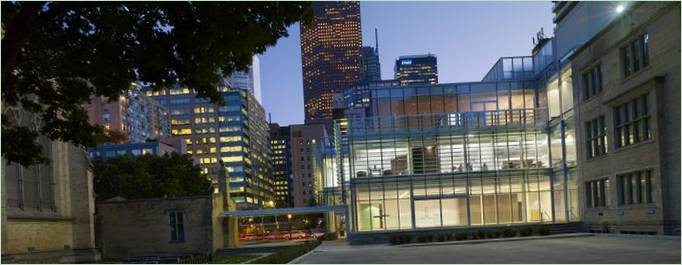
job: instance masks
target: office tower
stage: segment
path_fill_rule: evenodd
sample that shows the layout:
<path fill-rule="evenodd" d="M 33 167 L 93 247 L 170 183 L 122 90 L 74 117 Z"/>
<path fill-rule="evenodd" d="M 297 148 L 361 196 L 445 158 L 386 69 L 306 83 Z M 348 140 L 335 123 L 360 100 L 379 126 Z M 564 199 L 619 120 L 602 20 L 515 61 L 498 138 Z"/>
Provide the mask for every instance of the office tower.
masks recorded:
<path fill-rule="evenodd" d="M 375 81 L 381 81 L 381 73 L 379 56 L 378 43 L 378 32 L 375 28 L 375 47 L 366 46 L 362 47 L 361 53 L 362 59 L 363 78 L 360 81 L 365 83 Z"/>
<path fill-rule="evenodd" d="M 376 49 L 372 47 L 362 47 L 362 63 L 364 75 L 361 81 L 367 82 L 374 81 L 381 81 L 380 65 L 378 53 Z"/>
<path fill-rule="evenodd" d="M 275 197 L 275 205 L 279 208 L 292 206 L 290 198 L 290 193 L 291 187 L 289 186 L 291 175 L 290 130 L 288 126 L 281 127 L 276 123 L 270 123 L 270 141 L 271 159 L 273 170 Z"/>
<path fill-rule="evenodd" d="M 220 161 L 222 161 L 229 176 L 230 195 L 240 209 L 267 207 L 274 206 L 273 182 L 269 154 L 269 130 L 263 107 L 258 103 L 253 94 L 241 89 L 232 89 L 226 86 L 219 86 L 225 105 L 219 106 L 204 98 L 196 98 L 196 94 L 192 89 L 179 87 L 158 92 L 146 91 L 152 97 L 167 107 L 170 114 L 171 132 L 172 136 L 181 138 L 187 146 L 187 153 L 193 155 L 195 161 L 202 168 L 202 172 L 210 176 L 215 185 Z"/>
<path fill-rule="evenodd" d="M 395 79 L 399 81 L 401 85 L 432 84 L 437 84 L 438 82 L 437 59 L 435 55 L 429 54 L 423 55 L 401 56 L 396 61 L 394 69 Z"/>
<path fill-rule="evenodd" d="M 321 124 L 309 124 L 307 125 L 290 125 L 291 160 L 292 174 L 292 183 L 291 181 L 292 192 L 290 196 L 294 207 L 302 207 L 312 205 L 319 203 L 319 193 L 322 189 L 322 173 L 320 167 L 320 162 L 323 150 L 320 147 L 321 140 L 328 137 L 325 125 Z"/>
<path fill-rule="evenodd" d="M 362 47 L 360 16 L 360 2 L 348 1 L 350 2 L 313 2 L 314 19 L 310 26 L 301 25 L 301 43 L 302 65 L 305 113 L 305 123 L 318 122 L 328 122 L 332 119 L 333 97 L 333 92 L 342 90 L 346 87 L 354 84 L 362 78 L 363 74 L 361 58 L 361 45 Z"/>
<path fill-rule="evenodd" d="M 246 90 L 253 95 L 260 104 L 262 104 L 262 96 L 260 74 L 260 66 L 258 57 L 254 55 L 252 61 L 252 63 L 249 67 L 248 71 L 236 71 L 228 78 L 223 79 L 231 88 L 240 89 Z"/>
<path fill-rule="evenodd" d="M 101 125 L 109 130 L 115 131 L 125 134 L 127 143 L 141 143 L 151 139 L 157 139 L 170 136 L 170 127 L 168 117 L 168 110 L 157 102 L 144 94 L 138 84 L 134 84 L 132 88 L 124 93 L 119 99 L 111 102 L 104 98 L 100 97 L 93 98 L 90 103 L 85 104 L 84 108 L 88 113 L 89 123 Z"/>

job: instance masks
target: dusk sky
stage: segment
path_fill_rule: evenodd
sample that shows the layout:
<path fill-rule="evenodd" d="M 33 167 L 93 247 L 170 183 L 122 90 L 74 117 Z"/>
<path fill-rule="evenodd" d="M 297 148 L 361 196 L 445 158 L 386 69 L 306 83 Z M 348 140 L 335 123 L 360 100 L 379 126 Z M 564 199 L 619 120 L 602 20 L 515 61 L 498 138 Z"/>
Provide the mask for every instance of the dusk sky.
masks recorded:
<path fill-rule="evenodd" d="M 379 29 L 379 51 L 382 79 L 393 79 L 393 64 L 398 56 L 431 53 L 437 55 L 438 63 L 439 83 L 478 81 L 487 73 L 499 57 L 509 56 L 530 55 L 532 47 L 532 39 L 542 26 L 546 35 L 552 36 L 553 25 L 552 21 L 551 2 L 361 2 L 361 15 L 364 46 L 374 46 L 374 27 Z M 263 105 L 266 111 L 272 115 L 272 121 L 284 125 L 303 123 L 304 116 L 299 27 L 298 23 L 289 28 L 290 37 L 280 39 L 276 46 L 269 48 L 260 58 Z"/>

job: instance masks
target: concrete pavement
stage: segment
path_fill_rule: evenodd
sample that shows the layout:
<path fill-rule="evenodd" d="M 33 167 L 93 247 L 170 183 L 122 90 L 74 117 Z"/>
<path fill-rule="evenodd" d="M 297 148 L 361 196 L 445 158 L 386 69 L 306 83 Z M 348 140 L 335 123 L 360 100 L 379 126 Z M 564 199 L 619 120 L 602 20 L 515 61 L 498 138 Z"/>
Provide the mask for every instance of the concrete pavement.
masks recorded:
<path fill-rule="evenodd" d="M 296 261 L 298 263 L 445 263 L 671 263 L 680 264 L 680 237 L 648 237 L 588 236 L 580 237 L 528 240 L 521 241 L 491 242 L 478 244 L 438 245 L 393 246 L 385 244 L 379 245 L 360 245 L 350 246 L 344 241 L 327 241 L 307 255 Z"/>

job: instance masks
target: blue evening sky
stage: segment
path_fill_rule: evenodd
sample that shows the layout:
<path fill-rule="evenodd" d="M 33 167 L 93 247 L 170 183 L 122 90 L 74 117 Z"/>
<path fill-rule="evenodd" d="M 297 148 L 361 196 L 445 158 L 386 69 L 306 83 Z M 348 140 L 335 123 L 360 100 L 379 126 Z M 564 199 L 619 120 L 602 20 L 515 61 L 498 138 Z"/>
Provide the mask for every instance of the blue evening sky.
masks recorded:
<path fill-rule="evenodd" d="M 382 79 L 392 79 L 394 63 L 398 56 L 431 53 L 436 55 L 438 59 L 439 83 L 447 83 L 480 80 L 500 57 L 507 56 L 530 55 L 532 47 L 532 39 L 542 26 L 546 36 L 552 36 L 552 21 L 551 2 L 361 2 L 361 10 L 363 46 L 374 46 L 374 27 L 379 29 L 379 51 Z M 272 121 L 284 125 L 304 123 L 304 112 L 300 47 L 299 24 L 289 27 L 289 37 L 280 39 L 276 45 L 267 49 L 260 57 L 262 95 L 265 111 L 272 114 Z"/>

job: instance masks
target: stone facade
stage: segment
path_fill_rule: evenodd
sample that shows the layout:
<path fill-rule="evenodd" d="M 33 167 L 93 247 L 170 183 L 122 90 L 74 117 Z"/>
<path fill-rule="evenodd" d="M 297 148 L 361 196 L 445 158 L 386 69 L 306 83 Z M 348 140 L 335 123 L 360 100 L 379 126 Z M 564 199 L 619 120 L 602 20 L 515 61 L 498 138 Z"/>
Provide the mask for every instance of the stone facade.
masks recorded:
<path fill-rule="evenodd" d="M 163 199 L 139 199 L 135 200 L 115 199 L 97 203 L 97 244 L 101 249 L 103 258 L 108 261 L 130 257 L 175 255 L 198 254 L 206 255 L 227 245 L 221 214 L 223 210 L 223 201 L 220 195 L 186 197 Z M 183 214 L 180 221 L 171 220 L 171 215 L 178 212 Z M 177 228 L 173 230 L 172 226 L 181 223 L 182 228 Z"/>
<path fill-rule="evenodd" d="M 610 232 L 672 234 L 680 235 L 680 36 L 680 2 L 632 2 L 625 12 L 574 54 L 572 61 L 576 129 L 577 165 L 583 221 L 589 230 L 612 230 Z M 637 99 L 641 100 L 643 95 L 647 95 L 651 137 L 622 147 L 617 147 L 619 139 L 616 133 L 615 112 L 617 107 Z M 623 186 L 620 177 L 635 172 L 651 172 L 651 200 L 635 199 L 635 203 L 622 202 L 631 184 Z M 648 64 L 630 74 L 625 74 L 622 47 L 648 34 Z M 589 158 L 587 122 L 604 116 L 606 153 Z M 602 91 L 589 96 L 582 75 L 597 66 L 601 66 Z M 605 202 L 599 206 L 588 205 L 594 198 L 590 195 L 588 183 L 599 179 L 608 180 L 604 190 Z M 648 184 L 642 176 L 641 183 Z M 642 191 L 646 191 L 646 185 L 642 185 Z M 637 111 L 642 111 L 641 102 Z"/>
<path fill-rule="evenodd" d="M 40 137 L 43 149 L 50 163 L 37 165 L 25 168 L 15 163 L 9 163 L 3 159 L 2 170 L 2 256 L 3 262 L 31 263 L 63 263 L 96 262 L 100 260 L 99 253 L 95 248 L 94 231 L 94 207 L 93 176 L 89 168 L 89 161 L 84 149 L 64 142 L 52 141 L 44 137 Z M 19 110 L 5 109 L 4 114 L 18 123 L 30 126 L 38 126 L 39 120 L 30 118 L 27 114 Z"/>

